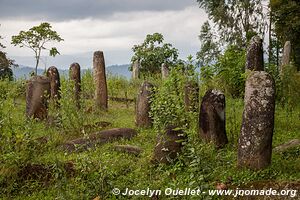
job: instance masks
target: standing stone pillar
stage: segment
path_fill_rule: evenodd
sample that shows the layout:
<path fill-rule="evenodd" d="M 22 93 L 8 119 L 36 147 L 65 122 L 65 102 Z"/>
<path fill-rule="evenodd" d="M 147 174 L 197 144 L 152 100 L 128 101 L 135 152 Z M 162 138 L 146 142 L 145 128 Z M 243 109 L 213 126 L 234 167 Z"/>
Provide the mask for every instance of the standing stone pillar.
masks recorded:
<path fill-rule="evenodd" d="M 225 126 L 225 95 L 221 92 L 217 90 L 208 90 L 203 98 L 200 109 L 199 124 L 199 130 L 200 136 L 204 141 L 209 142 L 213 142 L 217 148 L 221 148 L 225 146 L 224 145 L 228 143 Z"/>
<path fill-rule="evenodd" d="M 137 60 L 133 63 L 132 68 L 132 79 L 138 79 L 139 77 L 140 62 L 141 61 Z"/>
<path fill-rule="evenodd" d="M 263 50 L 263 45 L 261 37 L 255 36 L 250 40 L 250 43 L 247 50 L 246 61 L 246 67 L 245 65 L 246 70 L 257 71 L 263 71 L 264 69 Z"/>
<path fill-rule="evenodd" d="M 282 74 L 285 66 L 290 64 L 291 49 L 291 45 L 290 41 L 286 41 L 285 45 L 284 46 L 282 58 L 281 63 L 280 70 L 280 74 Z"/>
<path fill-rule="evenodd" d="M 185 110 L 188 112 L 192 111 L 193 112 L 197 112 L 199 105 L 199 87 L 198 83 L 194 81 L 189 81 L 185 86 L 184 90 L 184 94 Z"/>
<path fill-rule="evenodd" d="M 161 68 L 162 79 L 166 79 L 169 75 L 169 69 L 166 63 L 162 63 Z"/>
<path fill-rule="evenodd" d="M 108 108 L 108 97 L 107 86 L 105 69 L 105 65 L 104 56 L 102 51 L 96 51 L 95 53 L 94 51 L 93 64 L 93 68 L 95 87 L 95 103 L 96 107 L 101 109 L 103 110 L 107 110 Z"/>
<path fill-rule="evenodd" d="M 81 78 L 80 65 L 77 63 L 72 63 L 70 67 L 70 76 L 69 74 L 70 80 L 72 80 L 74 83 L 74 95 L 76 106 L 79 110 L 80 108 L 80 101 L 81 85 Z"/>
<path fill-rule="evenodd" d="M 151 127 L 152 125 L 152 120 L 149 115 L 150 109 L 150 99 L 152 94 L 153 86 L 152 84 L 146 81 L 142 84 L 139 93 L 137 97 L 136 106 L 136 116 L 135 121 L 137 126 L 140 127 Z"/>
<path fill-rule="evenodd" d="M 238 150 L 238 167 L 246 167 L 252 169 L 262 169 L 268 166 L 271 162 L 272 144 L 272 140 L 274 125 L 275 99 L 275 84 L 273 79 L 271 75 L 265 72 L 262 71 L 258 72 L 253 72 L 248 78 L 246 82 L 245 95 L 244 102 L 245 102 L 241 132 L 240 131 Z"/>
<path fill-rule="evenodd" d="M 26 116 L 36 118 L 42 120 L 48 117 L 48 101 L 50 93 L 50 81 L 48 77 L 42 76 L 33 76 L 29 81 L 27 85 L 26 92 Z"/>
<path fill-rule="evenodd" d="M 55 66 L 50 66 L 52 67 L 48 68 L 46 75 L 50 80 L 50 86 L 51 90 L 50 94 L 51 100 L 56 104 L 54 105 L 59 106 L 59 104 L 58 100 L 59 100 L 61 96 L 60 95 L 60 78 L 58 70 Z"/>

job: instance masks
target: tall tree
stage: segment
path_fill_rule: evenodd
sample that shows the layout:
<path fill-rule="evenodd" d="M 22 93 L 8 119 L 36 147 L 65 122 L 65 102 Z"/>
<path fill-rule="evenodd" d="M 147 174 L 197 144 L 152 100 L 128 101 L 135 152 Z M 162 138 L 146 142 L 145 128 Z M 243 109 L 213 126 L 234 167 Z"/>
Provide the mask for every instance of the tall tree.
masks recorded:
<path fill-rule="evenodd" d="M 146 36 L 146 38 L 143 43 L 139 45 L 135 45 L 132 49 L 134 53 L 133 57 L 131 58 L 133 64 L 135 61 L 139 60 L 141 66 L 140 70 L 142 74 L 153 73 L 158 73 L 162 70 L 160 70 L 161 64 L 165 63 L 170 67 L 177 61 L 178 55 L 178 50 L 175 48 L 169 43 L 164 43 L 164 38 L 162 34 L 159 33 L 155 33 L 151 35 L 150 34 Z"/>
<path fill-rule="evenodd" d="M 271 0 L 270 2 L 270 6 L 272 10 L 273 22 L 274 20 L 275 26 L 275 31 L 280 41 L 282 46 L 286 41 L 290 41 L 292 46 L 292 56 L 295 63 L 298 68 L 299 71 L 300 67 L 300 1 L 298 0 Z"/>
<path fill-rule="evenodd" d="M 202 26 L 201 29 L 199 37 L 199 39 L 201 43 L 200 51 L 198 52 L 197 53 L 197 58 L 199 62 L 200 66 L 206 66 L 215 63 L 220 53 L 220 48 L 217 42 L 216 41 L 217 38 L 215 33 L 214 33 L 210 24 L 207 20 Z"/>
<path fill-rule="evenodd" d="M 253 35 L 257 34 L 261 34 L 263 35 L 266 24 L 264 18 L 263 8 L 262 4 L 262 0 L 231 0 L 227 1 L 223 0 L 197 0 L 200 7 L 205 9 L 208 14 L 209 19 L 213 21 L 216 25 L 219 31 L 219 33 L 223 42 L 242 47 L 245 47 L 247 42 Z"/>
<path fill-rule="evenodd" d="M 45 46 L 45 44 L 51 41 L 54 41 L 59 42 L 64 40 L 57 34 L 58 33 L 50 28 L 52 28 L 50 24 L 46 22 L 45 22 L 38 25 L 40 26 L 35 26 L 31 28 L 27 31 L 20 31 L 19 35 L 13 36 L 12 37 L 12 44 L 16 46 L 22 47 L 26 47 L 30 49 L 34 52 L 36 61 L 35 72 L 35 74 L 37 74 L 37 70 L 39 63 L 41 55 L 42 50 L 48 49 Z M 59 53 L 56 47 L 52 47 L 49 51 L 50 56 L 55 56 Z"/>
<path fill-rule="evenodd" d="M 0 41 L 0 79 L 7 78 L 10 80 L 14 79 L 13 78 L 13 72 L 11 68 L 13 66 L 17 66 L 14 62 L 14 60 L 9 59 L 6 55 L 6 54 L 3 49 L 6 48 L 5 45 L 3 45 Z M 1 35 L 0 37 L 0 40 L 3 39 Z"/>

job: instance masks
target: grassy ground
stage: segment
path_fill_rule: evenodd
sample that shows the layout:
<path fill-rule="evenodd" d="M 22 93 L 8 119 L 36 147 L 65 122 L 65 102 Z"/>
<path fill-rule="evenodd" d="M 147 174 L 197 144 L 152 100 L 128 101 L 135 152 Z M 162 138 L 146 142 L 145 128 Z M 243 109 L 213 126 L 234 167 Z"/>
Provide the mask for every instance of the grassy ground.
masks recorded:
<path fill-rule="evenodd" d="M 232 188 L 242 187 L 250 183 L 265 181 L 269 183 L 296 182 L 297 188 L 288 188 L 300 190 L 300 147 L 284 153 L 273 153 L 271 166 L 264 170 L 256 172 L 237 168 L 237 142 L 242 118 L 243 104 L 242 100 L 227 98 L 226 102 L 227 132 L 230 141 L 226 148 L 219 150 L 208 144 L 203 144 L 200 140 L 195 126 L 187 131 L 189 140 L 185 146 L 182 154 L 177 162 L 171 165 L 154 165 L 150 162 L 158 133 L 153 129 L 137 129 L 138 135 L 129 141 L 123 140 L 102 145 L 88 151 L 77 153 L 67 153 L 58 148 L 64 141 L 83 136 L 102 129 L 97 128 L 83 130 L 81 125 L 92 124 L 99 121 L 107 121 L 113 124 L 107 128 L 124 127 L 135 128 L 134 119 L 134 103 L 127 106 L 123 103 L 109 102 L 109 112 L 90 112 L 91 100 L 86 100 L 82 109 L 78 111 L 73 107 L 67 107 L 71 101 L 64 101 L 57 122 L 52 125 L 42 122 L 26 120 L 24 116 L 25 104 L 23 96 L 14 101 L 8 97 L 1 105 L 1 129 L 2 133 L 0 169 L 0 199 L 92 199 L 98 196 L 102 199 L 149 199 L 149 197 L 133 196 L 116 196 L 111 192 L 115 187 L 124 192 L 126 188 L 135 189 L 158 189 L 163 190 L 167 188 L 198 188 L 204 191 L 215 188 L 216 184 L 221 182 Z M 296 108 L 290 111 L 277 105 L 276 111 L 273 147 L 296 138 L 300 139 L 300 109 Z M 50 166 L 52 175 L 49 180 L 39 179 L 43 181 L 21 179 L 18 172 L 28 163 L 38 164 Z M 112 147 L 116 144 L 132 144 L 140 147 L 144 150 L 141 155 L 137 156 L 116 152 Z M 63 166 L 66 162 L 74 164 L 75 174 L 70 177 Z M 33 141 L 37 138 L 47 136 L 49 142 L 43 145 Z M 193 199 L 191 196 L 173 197 L 160 196 L 159 199 Z M 217 199 L 219 198 L 203 195 L 194 199 Z"/>

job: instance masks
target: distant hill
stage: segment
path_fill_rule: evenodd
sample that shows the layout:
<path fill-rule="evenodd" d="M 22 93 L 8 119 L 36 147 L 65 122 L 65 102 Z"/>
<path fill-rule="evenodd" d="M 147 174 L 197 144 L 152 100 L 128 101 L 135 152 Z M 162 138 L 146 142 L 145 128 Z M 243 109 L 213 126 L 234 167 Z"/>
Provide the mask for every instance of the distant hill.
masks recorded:
<path fill-rule="evenodd" d="M 128 64 L 124 64 L 122 65 L 114 65 L 106 67 L 106 72 L 108 75 L 121 76 L 122 76 L 129 79 L 131 77 L 131 73 L 128 69 L 130 65 Z M 13 73 L 15 78 L 18 79 L 27 79 L 30 77 L 30 73 L 34 71 L 35 69 L 32 67 L 25 66 L 23 65 L 19 65 L 19 67 L 13 68 Z M 59 69 L 59 72 L 61 76 L 68 76 L 69 73 L 68 70 L 65 70 Z M 42 74 L 44 73 L 44 69 L 38 69 L 38 74 Z M 82 74 L 83 74 L 89 69 L 82 69 Z"/>

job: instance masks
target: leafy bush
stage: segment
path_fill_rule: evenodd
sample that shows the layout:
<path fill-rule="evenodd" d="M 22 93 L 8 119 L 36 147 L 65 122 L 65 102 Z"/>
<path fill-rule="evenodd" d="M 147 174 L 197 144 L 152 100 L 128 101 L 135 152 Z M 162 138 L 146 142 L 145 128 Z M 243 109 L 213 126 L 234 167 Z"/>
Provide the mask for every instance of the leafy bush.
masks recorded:
<path fill-rule="evenodd" d="M 186 64 L 184 69 L 179 65 L 171 70 L 169 77 L 164 81 L 160 87 L 154 89 L 154 94 L 151 99 L 151 108 L 150 115 L 154 121 L 154 125 L 155 129 L 160 130 L 164 129 L 167 125 L 173 125 L 184 128 L 188 125 L 189 117 L 191 113 L 190 112 L 186 112 L 185 108 L 184 95 L 184 88 L 186 84 L 190 81 L 196 81 L 198 76 L 194 73 L 194 69 L 195 68 L 191 67 L 191 63 Z"/>

